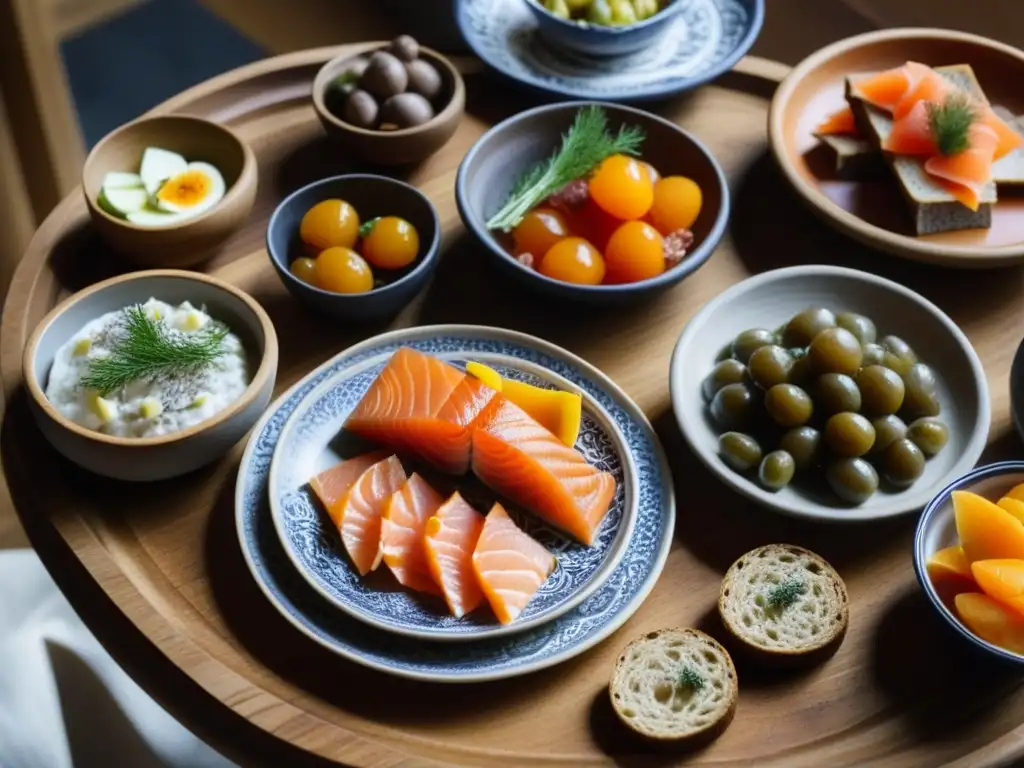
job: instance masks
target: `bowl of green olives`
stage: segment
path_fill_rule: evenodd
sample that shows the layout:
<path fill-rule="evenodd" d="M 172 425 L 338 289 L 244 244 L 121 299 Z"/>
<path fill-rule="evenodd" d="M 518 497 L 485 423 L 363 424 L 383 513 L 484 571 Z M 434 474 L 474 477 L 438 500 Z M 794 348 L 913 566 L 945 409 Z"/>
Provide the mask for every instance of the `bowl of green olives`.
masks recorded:
<path fill-rule="evenodd" d="M 668 30 L 670 23 L 687 4 L 687 0 L 524 0 L 536 16 L 540 37 L 557 50 L 567 50 L 591 56 L 603 57 L 618 56 L 634 53 L 647 47 Z"/>
<path fill-rule="evenodd" d="M 885 518 L 921 510 L 938 489 L 974 466 L 986 444 L 991 414 L 987 384 L 980 361 L 965 335 L 938 307 L 904 286 L 874 275 L 845 268 L 814 265 L 774 270 L 742 281 L 709 302 L 687 324 L 675 347 L 669 376 L 673 407 L 684 437 L 700 459 L 726 484 L 762 505 L 784 514 L 820 520 L 859 521 Z"/>

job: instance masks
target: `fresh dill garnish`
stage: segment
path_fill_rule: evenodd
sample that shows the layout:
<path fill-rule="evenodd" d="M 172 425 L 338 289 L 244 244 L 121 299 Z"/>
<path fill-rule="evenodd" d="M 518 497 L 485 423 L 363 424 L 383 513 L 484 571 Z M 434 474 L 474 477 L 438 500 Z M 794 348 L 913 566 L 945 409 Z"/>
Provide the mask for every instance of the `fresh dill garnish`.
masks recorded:
<path fill-rule="evenodd" d="M 689 666 L 685 666 L 679 674 L 678 683 L 680 687 L 688 688 L 693 691 L 697 691 L 703 688 L 705 684 L 704 680 L 696 670 Z"/>
<path fill-rule="evenodd" d="M 794 578 L 790 578 L 772 587 L 769 591 L 767 596 L 767 600 L 770 607 L 777 610 L 781 610 L 794 604 L 800 596 L 806 592 L 806 585 L 803 581 Z"/>
<path fill-rule="evenodd" d="M 505 204 L 486 224 L 488 229 L 508 232 L 515 227 L 532 208 L 573 181 L 586 177 L 605 159 L 616 154 L 638 155 L 644 136 L 643 130 L 635 126 L 622 126 L 617 134 L 610 133 L 607 126 L 607 116 L 601 107 L 592 105 L 579 110 L 569 131 L 563 135 L 561 147 L 547 159 L 530 168 L 516 183 Z"/>
<path fill-rule="evenodd" d="M 976 119 L 976 114 L 970 99 L 963 93 L 951 93 L 942 104 L 928 103 L 927 106 L 930 131 L 941 154 L 946 156 L 953 155 L 966 150 L 970 147 L 970 128 Z"/>
<path fill-rule="evenodd" d="M 85 376 L 81 379 L 81 386 L 96 390 L 103 397 L 135 381 L 155 379 L 161 377 L 170 379 L 198 375 L 215 362 L 224 352 L 222 343 L 228 332 L 227 326 L 213 325 L 193 333 L 173 333 L 164 325 L 149 315 L 140 304 L 125 308 L 120 331 L 112 345 L 108 356 L 91 360 Z"/>

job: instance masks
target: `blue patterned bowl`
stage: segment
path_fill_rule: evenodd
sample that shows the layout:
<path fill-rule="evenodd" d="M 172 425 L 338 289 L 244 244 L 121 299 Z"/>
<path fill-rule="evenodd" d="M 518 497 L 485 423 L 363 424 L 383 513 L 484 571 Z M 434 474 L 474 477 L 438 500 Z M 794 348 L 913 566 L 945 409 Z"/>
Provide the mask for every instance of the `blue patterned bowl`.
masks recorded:
<path fill-rule="evenodd" d="M 612 416 L 584 390 L 584 419 L 576 446 L 593 465 L 614 475 L 617 485 L 616 496 L 592 546 L 580 545 L 516 507 L 506 507 L 519 525 L 556 556 L 557 567 L 513 624 L 501 626 L 489 610 L 479 610 L 459 619 L 450 615 L 442 600 L 403 589 L 383 570 L 361 578 L 344 551 L 336 529 L 321 508 L 308 484 L 309 478 L 346 458 L 366 451 L 362 441 L 342 431 L 343 422 L 390 359 L 394 349 L 385 347 L 375 355 L 336 372 L 302 400 L 284 428 L 275 451 L 269 479 L 270 506 L 282 544 L 297 569 L 316 590 L 334 605 L 368 624 L 400 634 L 431 640 L 466 641 L 521 632 L 545 623 L 571 610 L 601 587 L 617 567 L 630 541 L 639 502 L 637 471 L 628 442 Z M 493 367 L 504 376 L 562 390 L 579 389 L 557 373 L 519 358 L 512 342 L 498 341 L 470 350 L 418 347 L 461 368 L 470 358 Z M 457 489 L 475 507 L 486 514 L 495 500 L 494 494 L 470 477 L 455 478 L 431 474 L 429 468 L 415 467 L 444 496 Z M 588 365 L 576 360 L 575 368 L 586 370 Z M 406 460 L 407 472 L 414 467 Z"/>
<path fill-rule="evenodd" d="M 665 8 L 655 15 L 638 23 L 624 26 L 605 26 L 563 19 L 550 12 L 537 0 L 523 0 L 536 17 L 539 33 L 549 45 L 597 57 L 612 57 L 633 53 L 655 43 L 670 27 L 670 23 L 683 8 L 687 0 L 669 0 Z"/>

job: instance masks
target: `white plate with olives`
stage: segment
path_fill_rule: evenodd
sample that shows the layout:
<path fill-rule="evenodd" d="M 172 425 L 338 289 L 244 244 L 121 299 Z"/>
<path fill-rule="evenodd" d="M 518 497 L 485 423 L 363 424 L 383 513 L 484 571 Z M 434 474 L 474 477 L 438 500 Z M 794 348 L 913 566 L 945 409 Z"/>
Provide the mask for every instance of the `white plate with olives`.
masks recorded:
<path fill-rule="evenodd" d="M 678 424 L 693 451 L 724 483 L 762 505 L 787 515 L 829 521 L 869 521 L 919 511 L 939 489 L 974 466 L 986 445 L 991 414 L 988 389 L 982 365 L 966 336 L 936 305 L 897 283 L 861 271 L 829 266 L 800 266 L 771 271 L 740 282 L 708 303 L 688 323 L 676 345 L 670 371 L 671 396 Z"/>

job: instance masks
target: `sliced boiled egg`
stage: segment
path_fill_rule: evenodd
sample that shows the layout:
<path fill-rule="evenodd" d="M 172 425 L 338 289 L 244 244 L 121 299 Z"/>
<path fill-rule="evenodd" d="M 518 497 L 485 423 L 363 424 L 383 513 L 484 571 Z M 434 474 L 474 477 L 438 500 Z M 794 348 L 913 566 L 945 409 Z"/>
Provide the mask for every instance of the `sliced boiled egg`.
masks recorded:
<path fill-rule="evenodd" d="M 158 209 L 174 214 L 196 215 L 210 208 L 222 199 L 226 190 L 224 179 L 218 170 L 212 165 L 202 162 L 192 162 L 182 171 L 170 177 L 160 186 L 155 195 L 155 204 Z"/>

